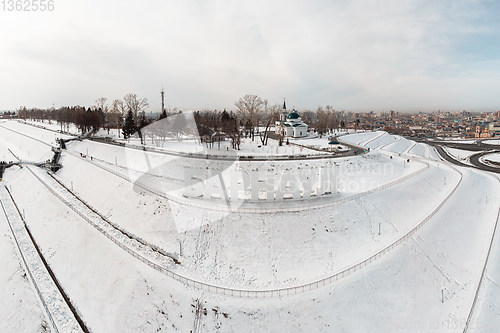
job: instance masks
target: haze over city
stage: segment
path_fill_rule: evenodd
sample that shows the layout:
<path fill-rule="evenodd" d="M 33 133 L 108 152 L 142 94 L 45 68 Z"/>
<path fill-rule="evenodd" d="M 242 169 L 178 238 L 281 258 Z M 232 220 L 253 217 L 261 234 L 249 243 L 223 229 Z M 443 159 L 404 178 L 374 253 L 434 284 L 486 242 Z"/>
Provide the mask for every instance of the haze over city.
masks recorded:
<path fill-rule="evenodd" d="M 237 99 L 246 94 L 255 94 L 272 103 L 282 103 L 284 98 L 299 109 L 315 109 L 320 105 L 356 112 L 396 110 L 402 112 L 445 110 L 498 111 L 499 61 L 499 3 L 492 1 L 449 1 L 433 2 L 411 1 L 388 1 L 384 2 L 354 1 L 340 3 L 295 1 L 243 1 L 230 3 L 223 1 L 182 1 L 156 2 L 78 0 L 69 2 L 55 1 L 53 11 L 37 11 L 25 12 L 2 10 L 0 22 L 1 90 L 0 110 L 13 110 L 22 106 L 44 108 L 72 105 L 92 105 L 97 98 L 120 99 L 129 92 L 148 99 L 150 106 L 147 112 L 160 112 L 160 89 L 164 86 L 166 106 L 182 109 L 232 109 Z"/>

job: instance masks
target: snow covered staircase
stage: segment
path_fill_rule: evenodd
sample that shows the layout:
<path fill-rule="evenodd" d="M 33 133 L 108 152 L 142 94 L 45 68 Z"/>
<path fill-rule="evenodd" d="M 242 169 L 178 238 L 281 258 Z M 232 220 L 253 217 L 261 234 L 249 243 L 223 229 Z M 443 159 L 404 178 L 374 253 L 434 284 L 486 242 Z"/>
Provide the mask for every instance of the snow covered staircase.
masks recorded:
<path fill-rule="evenodd" d="M 28 228 L 20 214 L 6 186 L 0 186 L 0 202 L 8 223 L 18 250 L 21 262 L 34 288 L 53 332 L 83 332 L 89 330 L 83 330 L 72 312 L 59 288 L 57 281 L 54 281 L 44 261 L 41 257 L 35 244 Z"/>

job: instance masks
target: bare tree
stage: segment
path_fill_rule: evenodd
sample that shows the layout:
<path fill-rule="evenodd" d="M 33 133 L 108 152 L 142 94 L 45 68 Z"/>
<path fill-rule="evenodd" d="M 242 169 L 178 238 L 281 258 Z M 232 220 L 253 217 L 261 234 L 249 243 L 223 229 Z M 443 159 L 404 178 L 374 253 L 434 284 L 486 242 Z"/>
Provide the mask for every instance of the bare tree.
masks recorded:
<path fill-rule="evenodd" d="M 107 113 L 109 110 L 109 105 L 106 103 L 107 99 L 108 98 L 102 97 L 100 98 L 98 98 L 95 102 L 96 109 L 100 109 L 105 113 Z"/>
<path fill-rule="evenodd" d="M 123 121 L 124 118 L 126 114 L 127 108 L 123 101 L 117 99 L 112 102 L 109 112 L 109 116 L 110 120 L 109 121 L 113 122 L 116 126 L 118 130 L 118 137 L 120 137 L 120 128 L 122 127 Z"/>
<path fill-rule="evenodd" d="M 328 113 L 323 110 L 322 106 L 318 106 L 317 110 L 316 111 L 317 115 L 316 130 L 317 132 L 320 136 L 320 138 L 325 134 L 327 130 L 328 119 Z"/>
<path fill-rule="evenodd" d="M 137 121 L 137 116 L 139 112 L 145 111 L 145 109 L 149 106 L 148 102 L 146 98 L 139 99 L 136 94 L 128 93 L 130 94 L 125 95 L 123 99 L 125 104 L 128 109 L 132 111 L 135 120 Z"/>
<path fill-rule="evenodd" d="M 108 104 L 106 104 L 107 98 L 103 97 L 99 98 L 95 101 L 95 110 L 101 112 L 103 120 L 102 127 L 104 129 L 108 121 L 108 113 L 110 108 Z M 108 133 L 109 131 L 109 125 L 108 127 Z"/>
<path fill-rule="evenodd" d="M 237 108 L 237 112 L 243 119 L 248 121 L 252 125 L 251 132 L 252 140 L 254 139 L 255 127 L 258 126 L 258 123 L 264 102 L 261 98 L 256 95 L 246 95 L 234 103 Z"/>
<path fill-rule="evenodd" d="M 271 124 L 273 124 L 279 118 L 280 110 L 281 109 L 280 105 L 276 104 L 268 108 L 267 105 L 267 100 L 263 102 L 265 102 L 265 109 L 266 113 L 265 115 L 267 119 L 266 118 L 264 133 L 260 133 L 260 137 L 262 144 L 263 145 L 267 145 L 269 136 L 269 131 Z"/>

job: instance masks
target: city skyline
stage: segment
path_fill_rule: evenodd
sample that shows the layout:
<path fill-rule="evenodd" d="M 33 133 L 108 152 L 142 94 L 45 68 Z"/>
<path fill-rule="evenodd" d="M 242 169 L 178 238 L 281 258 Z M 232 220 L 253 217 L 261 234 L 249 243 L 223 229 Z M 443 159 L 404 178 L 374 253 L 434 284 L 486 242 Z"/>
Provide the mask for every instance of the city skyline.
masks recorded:
<path fill-rule="evenodd" d="M 166 107 L 184 109 L 235 109 L 234 102 L 245 94 L 255 94 L 273 104 L 280 104 L 285 96 L 290 107 L 315 110 L 318 105 L 331 105 L 334 109 L 361 112 L 395 110 L 401 112 L 468 110 L 482 112 L 499 110 L 499 102 L 495 89 L 499 84 L 499 4 L 492 2 L 459 2 L 423 3 L 415 1 L 374 3 L 363 1 L 334 4 L 324 1 L 309 5 L 306 1 L 240 2 L 232 5 L 222 1 L 154 3 L 75 1 L 70 4 L 55 1 L 53 11 L 22 12 L 3 10 L 0 22 L 1 64 L 2 71 L 0 109 L 12 110 L 22 106 L 44 108 L 72 105 L 92 105 L 97 98 L 106 97 L 109 103 L 131 92 L 147 98 L 150 105 L 146 112 L 160 112 L 160 89 L 164 86 Z"/>

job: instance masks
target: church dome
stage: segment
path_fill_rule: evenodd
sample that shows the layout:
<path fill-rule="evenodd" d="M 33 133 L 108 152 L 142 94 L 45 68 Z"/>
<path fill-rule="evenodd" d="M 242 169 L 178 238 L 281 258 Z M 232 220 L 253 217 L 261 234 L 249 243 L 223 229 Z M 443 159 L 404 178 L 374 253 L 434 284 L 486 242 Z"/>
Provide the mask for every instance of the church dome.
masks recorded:
<path fill-rule="evenodd" d="M 298 113 L 297 112 L 294 112 L 290 113 L 287 117 L 287 119 L 298 119 L 299 117 Z"/>

